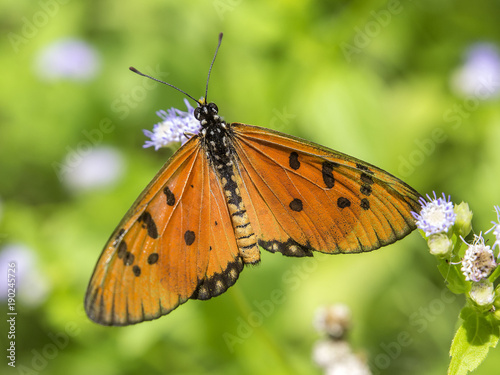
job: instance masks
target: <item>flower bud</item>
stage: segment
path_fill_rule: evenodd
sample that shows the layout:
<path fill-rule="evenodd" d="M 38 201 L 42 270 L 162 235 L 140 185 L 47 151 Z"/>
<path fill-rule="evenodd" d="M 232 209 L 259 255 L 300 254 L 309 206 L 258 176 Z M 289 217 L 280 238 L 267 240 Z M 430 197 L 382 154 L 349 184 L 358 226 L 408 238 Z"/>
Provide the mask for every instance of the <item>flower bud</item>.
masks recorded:
<path fill-rule="evenodd" d="M 493 303 L 495 296 L 494 288 L 493 283 L 488 280 L 483 280 L 479 282 L 472 282 L 471 289 L 469 293 L 470 298 L 476 303 L 481 306 L 486 306 Z"/>
<path fill-rule="evenodd" d="M 449 257 L 453 248 L 453 243 L 446 234 L 434 234 L 430 236 L 427 243 L 430 249 L 430 254 L 443 258 Z"/>
<path fill-rule="evenodd" d="M 454 228 L 457 234 L 465 238 L 470 232 L 472 228 L 471 221 L 472 221 L 473 213 L 469 208 L 468 203 L 462 202 L 458 205 L 455 205 L 454 210 L 456 217 L 454 225 Z"/>

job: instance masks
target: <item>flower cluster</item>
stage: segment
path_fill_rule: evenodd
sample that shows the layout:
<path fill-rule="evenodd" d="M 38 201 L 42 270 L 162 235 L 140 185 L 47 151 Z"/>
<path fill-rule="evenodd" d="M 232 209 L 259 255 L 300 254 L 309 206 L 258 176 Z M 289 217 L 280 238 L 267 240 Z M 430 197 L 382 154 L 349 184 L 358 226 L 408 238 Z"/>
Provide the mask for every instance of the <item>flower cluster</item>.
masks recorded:
<path fill-rule="evenodd" d="M 346 305 L 340 304 L 329 306 L 324 306 L 319 308 L 316 313 L 313 323 L 319 333 L 325 333 L 327 337 L 320 340 L 314 345 L 312 356 L 315 363 L 323 369 L 325 374 L 330 374 L 371 375 L 368 365 L 362 356 L 354 353 L 346 337 L 351 325 L 351 314 L 350 310 Z"/>
<path fill-rule="evenodd" d="M 420 202 L 422 207 L 420 213 L 412 212 L 418 228 L 423 232 L 423 236 L 427 241 L 431 254 L 437 256 L 441 263 L 441 270 L 452 290 L 460 290 L 468 293 L 468 297 L 478 306 L 490 308 L 495 301 L 496 295 L 491 277 L 496 277 L 493 273 L 498 266 L 494 252 L 495 247 L 500 247 L 500 207 L 496 205 L 497 222 L 492 222 L 493 226 L 487 233 L 492 232 L 496 239 L 493 247 L 486 245 L 482 233 L 475 235 L 472 243 L 468 243 L 463 239 L 472 231 L 472 214 L 467 203 L 462 202 L 459 206 L 453 204 L 449 196 L 437 197 L 435 193 L 433 198 L 427 195 L 428 201 L 421 197 Z M 449 267 L 457 267 L 457 271 L 462 275 L 460 279 L 449 280 Z"/>
<path fill-rule="evenodd" d="M 188 111 L 184 112 L 174 108 L 172 108 L 166 111 L 162 110 L 158 111 L 157 115 L 163 120 L 153 126 L 153 131 L 143 130 L 144 134 L 151 139 L 146 141 L 143 147 L 145 148 L 154 146 L 155 150 L 163 147 L 167 147 L 174 143 L 185 143 L 188 139 L 187 134 L 195 134 L 199 133 L 201 126 L 198 120 L 195 119 L 194 114 L 194 109 L 189 103 L 187 99 L 184 99 Z"/>

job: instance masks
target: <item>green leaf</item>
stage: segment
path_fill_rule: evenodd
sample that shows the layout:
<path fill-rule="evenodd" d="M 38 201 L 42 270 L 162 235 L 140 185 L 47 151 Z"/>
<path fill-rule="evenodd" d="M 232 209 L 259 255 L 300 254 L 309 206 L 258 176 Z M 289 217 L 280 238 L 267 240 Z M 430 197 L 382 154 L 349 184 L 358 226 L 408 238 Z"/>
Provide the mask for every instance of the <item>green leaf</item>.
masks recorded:
<path fill-rule="evenodd" d="M 486 357 L 490 348 L 496 347 L 499 339 L 499 329 L 498 322 L 490 313 L 482 314 L 473 308 L 465 306 L 461 313 L 462 324 L 458 329 L 451 345 L 450 354 L 452 358 L 448 370 L 448 375 L 464 375 L 478 367 Z"/>
<path fill-rule="evenodd" d="M 438 268 L 445 280 L 448 288 L 455 294 L 460 294 L 467 293 L 470 289 L 470 282 L 466 281 L 464 276 L 457 265 L 452 264 L 443 259 L 439 260 Z"/>
<path fill-rule="evenodd" d="M 496 280 L 500 275 L 500 267 L 496 267 L 492 274 L 487 278 L 492 282 L 495 282 Z"/>

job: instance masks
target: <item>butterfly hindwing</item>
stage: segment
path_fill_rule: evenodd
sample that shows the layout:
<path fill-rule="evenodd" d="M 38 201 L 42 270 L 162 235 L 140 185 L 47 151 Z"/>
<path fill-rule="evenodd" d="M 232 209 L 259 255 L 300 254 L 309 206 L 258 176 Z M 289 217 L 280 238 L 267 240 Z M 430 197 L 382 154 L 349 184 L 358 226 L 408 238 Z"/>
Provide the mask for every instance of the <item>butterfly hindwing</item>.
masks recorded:
<path fill-rule="evenodd" d="M 108 242 L 97 264 L 88 288 L 85 303 L 87 313 L 96 322 L 106 325 L 125 325 L 154 319 L 169 312 L 190 298 L 207 299 L 222 293 L 236 281 L 243 265 L 239 255 L 222 189 L 213 171 L 206 162 L 206 155 L 200 147 L 198 137 L 194 137 L 180 149 L 160 171 L 131 208 Z"/>
<path fill-rule="evenodd" d="M 207 248 L 205 249 L 209 258 L 208 267 L 205 278 L 200 282 L 195 292 L 190 298 L 205 300 L 221 294 L 234 284 L 243 268 L 243 262 L 240 256 L 226 201 L 225 200 L 220 182 L 211 168 L 206 164 L 204 165 L 209 175 L 209 190 L 205 196 L 209 199 L 210 210 L 209 215 L 201 218 L 203 224 L 205 229 L 209 228 L 210 238 L 207 242 Z"/>
<path fill-rule="evenodd" d="M 416 227 L 409 211 L 419 211 L 418 193 L 403 182 L 381 169 L 341 153 L 275 131 L 247 125 L 232 123 L 235 150 L 240 163 L 239 168 L 244 187 L 243 192 L 251 221 L 259 238 L 259 244 L 267 250 L 274 252 L 278 251 L 289 256 L 302 256 L 311 255 L 310 251 L 315 250 L 327 253 L 347 253 L 373 250 L 401 239 Z"/>

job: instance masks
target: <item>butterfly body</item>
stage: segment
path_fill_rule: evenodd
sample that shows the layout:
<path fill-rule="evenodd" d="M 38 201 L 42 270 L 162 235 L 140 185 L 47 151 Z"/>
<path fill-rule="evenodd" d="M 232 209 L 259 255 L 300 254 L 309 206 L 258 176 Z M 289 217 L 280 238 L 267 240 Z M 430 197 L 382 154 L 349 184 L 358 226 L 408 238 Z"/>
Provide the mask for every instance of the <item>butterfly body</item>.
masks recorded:
<path fill-rule="evenodd" d="M 260 260 L 260 252 L 257 244 L 257 240 L 251 224 L 238 186 L 242 184 L 237 168 L 238 162 L 233 144 L 234 135 L 232 131 L 231 125 L 222 120 L 218 114 L 218 108 L 213 102 L 206 105 L 202 105 L 195 110 L 195 118 L 199 120 L 202 127 L 200 134 L 200 146 L 205 151 L 207 158 L 209 164 L 217 176 L 225 195 L 227 205 L 231 219 L 240 256 L 245 264 L 257 264 Z"/>

